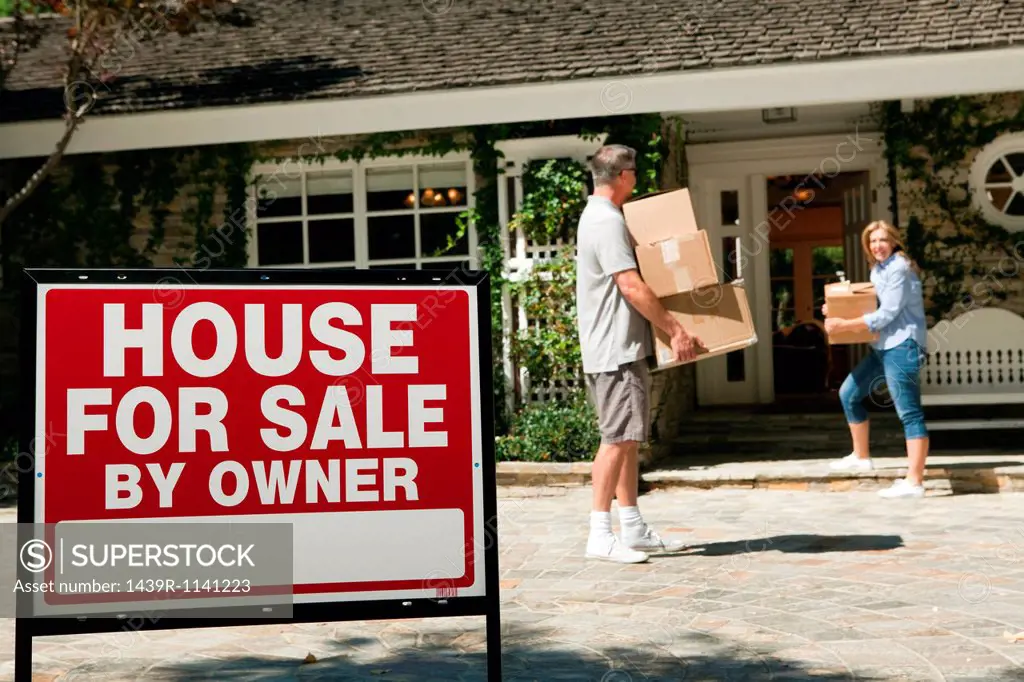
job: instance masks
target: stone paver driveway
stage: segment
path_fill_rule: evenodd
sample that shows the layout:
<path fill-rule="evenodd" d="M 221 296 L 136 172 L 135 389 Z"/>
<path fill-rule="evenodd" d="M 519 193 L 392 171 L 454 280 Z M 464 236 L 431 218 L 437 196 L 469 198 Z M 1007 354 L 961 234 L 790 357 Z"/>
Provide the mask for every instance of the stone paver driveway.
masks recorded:
<path fill-rule="evenodd" d="M 1018 494 L 953 496 L 940 494 L 919 500 L 885 501 L 868 492 L 825 493 L 760 490 L 658 490 L 642 497 L 641 508 L 657 528 L 686 534 L 694 544 L 684 553 L 632 567 L 590 562 L 582 558 L 590 499 L 588 489 L 500 490 L 505 680 L 596 680 L 602 682 L 737 680 L 1024 680 L 1024 642 L 1015 643 L 1005 635 L 1024 631 L 1024 496 Z M 295 625 L 47 638 L 36 640 L 36 680 L 148 680 L 483 680 L 484 619 L 466 619 Z M 13 622 L 5 621 L 0 642 L 0 679 L 12 680 Z M 302 664 L 310 652 L 318 662 Z"/>

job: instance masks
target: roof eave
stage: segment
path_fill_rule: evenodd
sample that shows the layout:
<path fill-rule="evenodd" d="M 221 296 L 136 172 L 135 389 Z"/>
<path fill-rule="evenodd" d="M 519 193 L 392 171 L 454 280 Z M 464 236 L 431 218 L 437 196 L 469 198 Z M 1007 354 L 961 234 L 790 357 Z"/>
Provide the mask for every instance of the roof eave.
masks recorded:
<path fill-rule="evenodd" d="M 720 111 L 910 99 L 1020 91 L 1024 89 L 1024 71 L 1010 66 L 1024 63 L 1024 46 L 996 49 L 860 58 L 782 65 L 723 68 L 629 77 L 588 79 L 520 85 L 456 89 L 380 96 L 88 117 L 66 151 L 71 154 L 305 138 L 642 113 Z M 64 128 L 61 120 L 0 124 L 0 158 L 44 157 L 52 151 Z"/>

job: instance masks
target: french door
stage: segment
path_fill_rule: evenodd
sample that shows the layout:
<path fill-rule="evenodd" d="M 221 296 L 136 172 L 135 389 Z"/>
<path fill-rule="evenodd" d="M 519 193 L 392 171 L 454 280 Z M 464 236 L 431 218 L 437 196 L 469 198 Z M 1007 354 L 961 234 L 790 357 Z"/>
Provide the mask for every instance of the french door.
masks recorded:
<path fill-rule="evenodd" d="M 751 256 L 751 206 L 750 185 L 746 177 L 739 176 L 734 179 L 717 180 L 693 183 L 694 208 L 699 225 L 707 231 L 721 283 L 729 283 L 741 279 L 751 305 L 751 311 L 756 323 L 755 285 L 753 279 L 754 260 Z M 697 397 L 699 405 L 752 404 L 757 402 L 757 357 L 755 345 L 720 356 L 696 362 L 697 386 Z"/>

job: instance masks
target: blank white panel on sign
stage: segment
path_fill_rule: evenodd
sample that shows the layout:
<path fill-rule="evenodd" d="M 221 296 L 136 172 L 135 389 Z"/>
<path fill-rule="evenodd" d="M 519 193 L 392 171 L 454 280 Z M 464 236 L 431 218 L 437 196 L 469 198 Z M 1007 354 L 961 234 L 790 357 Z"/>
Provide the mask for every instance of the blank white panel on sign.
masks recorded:
<path fill-rule="evenodd" d="M 433 509 L 429 510 L 398 510 L 294 515 L 295 584 L 345 582 L 437 579 L 443 577 L 459 578 L 465 574 L 465 521 L 462 509 Z M 266 522 L 275 519 L 264 516 L 253 518 Z"/>
<path fill-rule="evenodd" d="M 82 523 L 155 523 L 216 523 L 292 523 L 294 585 L 409 580 L 435 580 L 462 577 L 466 570 L 466 546 L 465 521 L 462 509 L 444 509 L 253 515 L 206 517 L 169 517 L 106 521 L 86 521 Z M 159 535 L 155 532 L 153 542 L 159 543 Z"/>

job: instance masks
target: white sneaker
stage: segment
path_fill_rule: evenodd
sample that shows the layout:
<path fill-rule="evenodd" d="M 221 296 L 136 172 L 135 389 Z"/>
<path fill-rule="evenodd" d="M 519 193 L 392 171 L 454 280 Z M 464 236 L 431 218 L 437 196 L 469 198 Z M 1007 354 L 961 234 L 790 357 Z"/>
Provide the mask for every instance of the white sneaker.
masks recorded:
<path fill-rule="evenodd" d="M 851 472 L 864 472 L 873 470 L 873 463 L 870 458 L 864 459 L 857 457 L 856 453 L 850 453 L 850 454 L 836 461 L 830 463 L 830 469 L 834 471 Z"/>
<path fill-rule="evenodd" d="M 683 550 L 687 545 L 684 541 L 673 539 L 665 540 L 647 525 L 643 524 L 639 530 L 623 528 L 622 533 L 622 541 L 625 545 L 634 550 L 654 554 L 674 553 Z"/>
<path fill-rule="evenodd" d="M 646 562 L 649 557 L 645 552 L 633 550 L 621 543 L 615 535 L 608 537 L 591 537 L 588 541 L 585 556 L 589 558 L 629 564 Z"/>
<path fill-rule="evenodd" d="M 879 491 L 878 496 L 885 498 L 919 498 L 924 496 L 924 487 L 920 485 L 911 484 L 906 478 L 895 481 L 891 487 Z"/>

